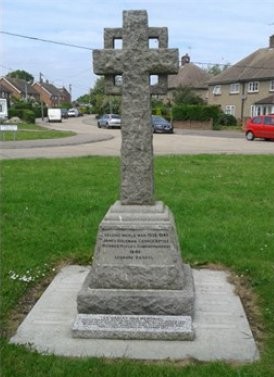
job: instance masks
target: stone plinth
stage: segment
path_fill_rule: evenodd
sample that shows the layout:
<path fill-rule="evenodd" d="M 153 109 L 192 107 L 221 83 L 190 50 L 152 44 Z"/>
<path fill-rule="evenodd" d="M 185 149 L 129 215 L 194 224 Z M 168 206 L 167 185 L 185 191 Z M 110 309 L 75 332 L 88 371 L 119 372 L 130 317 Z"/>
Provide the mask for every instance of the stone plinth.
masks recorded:
<path fill-rule="evenodd" d="M 189 266 L 182 263 L 174 220 L 170 211 L 161 201 L 152 206 L 126 206 L 116 202 L 109 210 L 99 227 L 96 248 L 91 269 L 77 298 L 78 313 L 83 314 L 147 315 L 157 315 L 192 316 L 194 309 L 194 292 L 192 276 Z"/>

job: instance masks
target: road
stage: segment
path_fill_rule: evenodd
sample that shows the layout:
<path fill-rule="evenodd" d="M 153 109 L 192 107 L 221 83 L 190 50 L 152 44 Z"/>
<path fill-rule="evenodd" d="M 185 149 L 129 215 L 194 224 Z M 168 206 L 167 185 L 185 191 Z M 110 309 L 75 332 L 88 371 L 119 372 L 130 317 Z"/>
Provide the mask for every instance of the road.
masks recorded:
<path fill-rule="evenodd" d="M 70 130 L 76 132 L 77 136 L 60 139 L 0 142 L 0 159 L 42 158 L 54 158 L 84 156 L 90 155 L 107 156 L 117 156 L 120 154 L 121 134 L 119 129 L 99 129 L 96 125 L 96 120 L 94 116 L 87 116 L 83 117 L 66 119 L 60 124 L 53 124 L 43 123 L 44 126 L 60 130 Z M 175 134 L 154 134 L 153 141 L 154 155 L 188 154 L 274 154 L 274 143 L 270 141 L 259 140 L 247 141 L 242 133 L 233 131 L 208 131 L 186 130 L 175 130 Z"/>

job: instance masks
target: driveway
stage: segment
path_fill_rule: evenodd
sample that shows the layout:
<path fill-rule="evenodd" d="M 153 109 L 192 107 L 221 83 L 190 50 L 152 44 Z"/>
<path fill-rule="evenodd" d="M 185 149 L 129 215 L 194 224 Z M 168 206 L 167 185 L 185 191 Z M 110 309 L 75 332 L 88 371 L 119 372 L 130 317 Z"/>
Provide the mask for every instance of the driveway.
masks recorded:
<path fill-rule="evenodd" d="M 53 124 L 43 123 L 44 126 L 60 130 L 70 130 L 76 132 L 77 136 L 70 137 L 59 139 L 23 141 L 0 142 L 0 159 L 37 158 L 55 158 L 93 155 L 108 156 L 116 156 L 120 155 L 121 136 L 119 129 L 99 129 L 96 125 L 96 120 L 94 116 L 86 116 L 84 117 L 66 119 L 60 124 Z M 259 140 L 247 141 L 241 132 L 225 131 L 175 130 L 175 134 L 154 134 L 153 141 L 154 151 L 154 155 L 182 154 L 274 154 L 274 143 L 269 141 Z"/>

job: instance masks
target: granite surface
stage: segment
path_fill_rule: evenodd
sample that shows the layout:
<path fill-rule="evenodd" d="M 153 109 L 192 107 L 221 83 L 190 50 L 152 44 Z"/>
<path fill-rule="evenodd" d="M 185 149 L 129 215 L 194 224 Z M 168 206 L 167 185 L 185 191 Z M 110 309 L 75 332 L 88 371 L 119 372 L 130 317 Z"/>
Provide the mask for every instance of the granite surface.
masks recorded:
<path fill-rule="evenodd" d="M 78 314 L 72 329 L 73 336 L 77 338 L 113 339 L 144 339 L 155 340 L 159 339 L 164 340 L 193 340 L 194 335 L 191 316 L 174 316 L 124 315 L 92 315 Z"/>

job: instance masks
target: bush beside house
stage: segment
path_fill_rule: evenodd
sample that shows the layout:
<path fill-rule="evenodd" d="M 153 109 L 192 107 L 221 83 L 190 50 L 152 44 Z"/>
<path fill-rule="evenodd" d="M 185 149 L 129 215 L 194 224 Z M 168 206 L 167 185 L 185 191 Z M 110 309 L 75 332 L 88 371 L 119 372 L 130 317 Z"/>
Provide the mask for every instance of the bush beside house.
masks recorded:
<path fill-rule="evenodd" d="M 39 117 L 41 117 L 41 107 L 37 104 L 29 101 L 19 100 L 14 100 L 12 105 L 9 109 L 9 117 L 18 117 L 22 120 L 29 123 L 35 123 L 35 119 Z"/>
<path fill-rule="evenodd" d="M 182 104 L 173 106 L 172 110 L 174 125 L 176 129 L 176 125 L 180 128 L 191 128 L 214 129 L 219 129 L 219 120 L 222 115 L 223 117 L 223 112 L 221 111 L 219 106 L 211 105 L 213 106 L 204 105 Z"/>

